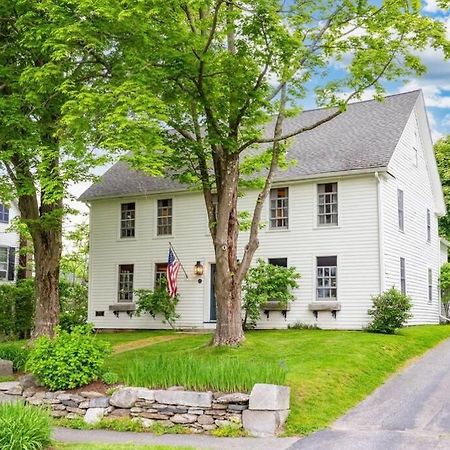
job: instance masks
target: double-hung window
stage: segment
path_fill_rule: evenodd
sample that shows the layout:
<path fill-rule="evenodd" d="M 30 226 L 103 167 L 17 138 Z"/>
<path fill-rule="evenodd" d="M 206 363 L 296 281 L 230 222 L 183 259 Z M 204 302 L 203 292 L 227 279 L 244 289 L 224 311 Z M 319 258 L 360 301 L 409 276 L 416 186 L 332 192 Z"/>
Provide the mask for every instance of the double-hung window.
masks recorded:
<path fill-rule="evenodd" d="M 172 199 L 162 199 L 157 201 L 157 235 L 159 236 L 168 235 L 172 235 L 172 216 L 173 218 L 172 209 Z"/>
<path fill-rule="evenodd" d="M 432 270 L 430 267 L 428 270 L 428 302 L 431 303 L 432 303 L 433 299 L 433 285 Z"/>
<path fill-rule="evenodd" d="M 398 226 L 400 231 L 404 231 L 404 192 L 400 189 L 397 190 L 398 211 Z"/>
<path fill-rule="evenodd" d="M 127 203 L 121 204 L 121 214 L 120 237 L 122 238 L 135 238 L 135 219 L 136 209 L 134 201 L 133 203 Z"/>
<path fill-rule="evenodd" d="M 316 279 L 317 286 L 316 288 L 317 300 L 328 301 L 335 301 L 337 298 L 337 256 L 326 256 L 324 257 L 317 257 L 317 281 Z"/>
<path fill-rule="evenodd" d="M 289 191 L 287 187 L 283 188 L 275 188 L 271 189 L 270 194 L 270 229 L 287 229 L 289 225 L 288 193 Z"/>
<path fill-rule="evenodd" d="M 157 288 L 161 286 L 162 281 L 167 279 L 167 263 L 156 263 L 155 266 L 155 278 L 154 287 Z"/>
<path fill-rule="evenodd" d="M 133 289 L 134 279 L 134 264 L 127 264 L 125 265 L 119 265 L 119 272 L 118 295 L 118 302 L 133 302 Z"/>
<path fill-rule="evenodd" d="M 400 260 L 400 289 L 402 294 L 406 294 L 406 273 L 405 258 L 401 257 Z"/>
<path fill-rule="evenodd" d="M 9 223 L 9 209 L 5 206 L 2 204 L 0 204 L 0 223 Z"/>
<path fill-rule="evenodd" d="M 427 209 L 427 242 L 431 242 L 431 214 L 430 209 Z"/>
<path fill-rule="evenodd" d="M 8 247 L 0 247 L 0 279 L 2 280 L 6 280 L 8 276 Z"/>
<path fill-rule="evenodd" d="M 327 183 L 323 184 L 318 184 L 318 226 L 331 225 L 338 225 L 338 200 L 337 183 Z"/>

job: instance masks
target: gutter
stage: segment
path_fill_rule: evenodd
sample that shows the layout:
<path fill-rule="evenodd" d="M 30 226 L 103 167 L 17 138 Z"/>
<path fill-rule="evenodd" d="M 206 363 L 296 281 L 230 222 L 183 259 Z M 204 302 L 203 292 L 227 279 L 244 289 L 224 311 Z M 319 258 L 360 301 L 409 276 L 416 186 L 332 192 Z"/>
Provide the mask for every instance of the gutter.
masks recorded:
<path fill-rule="evenodd" d="M 384 281 L 385 275 L 384 248 L 384 225 L 383 206 L 382 179 L 380 176 L 379 172 L 375 172 L 375 177 L 377 181 L 377 202 L 378 234 L 379 256 L 379 288 L 381 294 L 385 289 L 385 285 Z"/>

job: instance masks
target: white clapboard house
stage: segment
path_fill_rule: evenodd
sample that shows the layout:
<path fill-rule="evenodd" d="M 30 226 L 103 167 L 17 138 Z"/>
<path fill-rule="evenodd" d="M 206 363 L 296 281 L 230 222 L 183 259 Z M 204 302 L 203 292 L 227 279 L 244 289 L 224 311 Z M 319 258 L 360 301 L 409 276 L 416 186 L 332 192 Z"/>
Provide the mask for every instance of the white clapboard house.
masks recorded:
<path fill-rule="evenodd" d="M 351 104 L 346 112 L 332 121 L 293 139 L 288 156 L 298 163 L 277 175 L 263 214 L 264 229 L 260 233 L 260 246 L 255 258 L 262 258 L 274 264 L 295 266 L 302 276 L 289 311 L 262 310 L 259 328 L 282 328 L 299 321 L 324 328 L 359 329 L 366 325 L 372 296 L 393 286 L 411 296 L 413 305 L 411 324 L 439 323 L 439 270 L 446 247 L 438 235 L 438 217 L 446 213 L 422 92 L 415 91 L 387 97 L 383 102 L 367 101 Z M 126 163 L 118 162 L 82 195 L 81 199 L 90 204 L 90 253 L 89 320 L 101 329 L 148 329 L 166 327 L 160 320 L 146 315 L 135 317 L 133 289 L 152 288 L 165 271 L 170 241 L 188 273 L 178 272 L 179 297 L 177 326 L 184 328 L 214 328 L 216 317 L 214 286 L 215 259 L 202 195 L 168 178 L 150 177 L 130 169 Z M 321 108 L 304 112 L 286 122 L 286 131 L 314 122 L 329 113 Z M 257 192 L 249 190 L 239 203 L 239 210 L 252 211 Z M 240 239 L 241 250 L 247 239 L 244 231 Z"/>
<path fill-rule="evenodd" d="M 12 222 L 19 214 L 15 201 L 7 205 L 0 203 L 0 283 L 9 282 L 14 282 L 16 278 L 16 270 L 18 258 L 19 239 L 19 235 L 11 229 Z"/>

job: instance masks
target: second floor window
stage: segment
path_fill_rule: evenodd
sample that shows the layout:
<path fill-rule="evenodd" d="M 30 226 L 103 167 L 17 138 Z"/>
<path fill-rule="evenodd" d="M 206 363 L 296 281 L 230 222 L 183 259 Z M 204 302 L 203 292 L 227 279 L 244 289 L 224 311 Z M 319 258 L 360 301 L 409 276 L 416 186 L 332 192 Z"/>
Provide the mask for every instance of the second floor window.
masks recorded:
<path fill-rule="evenodd" d="M 135 237 L 135 214 L 136 212 L 135 203 L 126 203 L 121 205 L 121 223 L 120 234 L 121 238 Z"/>
<path fill-rule="evenodd" d="M 431 213 L 429 209 L 427 209 L 427 242 L 431 242 Z"/>
<path fill-rule="evenodd" d="M 338 225 L 338 202 L 337 183 L 327 183 L 323 184 L 318 184 L 318 226 L 327 225 Z"/>
<path fill-rule="evenodd" d="M 134 287 L 133 289 L 134 279 L 134 265 L 130 264 L 125 265 L 119 265 L 119 272 L 118 295 L 118 302 L 133 302 L 133 293 Z"/>
<path fill-rule="evenodd" d="M 172 199 L 163 199 L 157 201 L 157 236 L 168 235 L 172 235 Z"/>
<path fill-rule="evenodd" d="M 398 209 L 398 226 L 400 231 L 404 231 L 404 194 L 402 190 L 398 189 L 397 191 Z"/>
<path fill-rule="evenodd" d="M 0 247 L 0 279 L 5 280 L 7 279 L 8 271 L 8 248 L 6 247 Z"/>
<path fill-rule="evenodd" d="M 317 300 L 330 301 L 335 301 L 337 298 L 337 256 L 327 256 L 325 257 L 317 257 Z"/>
<path fill-rule="evenodd" d="M 406 295 L 406 275 L 405 258 L 400 257 L 400 289 L 402 294 Z"/>
<path fill-rule="evenodd" d="M 2 204 L 0 204 L 0 223 L 9 223 L 9 209 Z"/>
<path fill-rule="evenodd" d="M 288 188 L 273 188 L 270 192 L 270 229 L 288 229 Z"/>

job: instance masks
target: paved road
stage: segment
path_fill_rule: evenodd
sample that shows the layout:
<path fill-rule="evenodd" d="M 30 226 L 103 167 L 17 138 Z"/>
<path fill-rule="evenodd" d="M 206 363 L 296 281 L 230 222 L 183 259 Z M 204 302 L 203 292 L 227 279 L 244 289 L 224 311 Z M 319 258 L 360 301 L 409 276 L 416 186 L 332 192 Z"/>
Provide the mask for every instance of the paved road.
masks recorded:
<path fill-rule="evenodd" d="M 393 377 L 356 407 L 337 421 L 328 429 L 314 434 L 293 444 L 290 450 L 395 450 L 450 449 L 450 340 L 447 340 L 427 353 L 400 373 Z"/>

